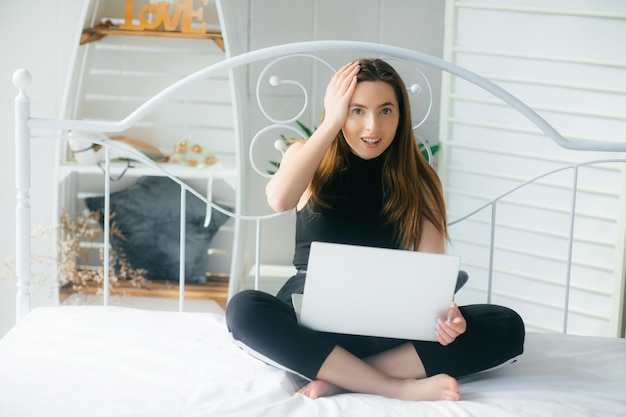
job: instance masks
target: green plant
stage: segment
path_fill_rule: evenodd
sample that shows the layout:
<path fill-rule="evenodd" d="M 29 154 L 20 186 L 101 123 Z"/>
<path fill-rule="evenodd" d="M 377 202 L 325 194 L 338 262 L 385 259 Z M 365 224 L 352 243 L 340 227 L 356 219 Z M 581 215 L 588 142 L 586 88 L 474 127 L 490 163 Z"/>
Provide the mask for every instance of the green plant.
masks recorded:
<path fill-rule="evenodd" d="M 303 132 L 306 138 L 310 137 L 317 128 L 311 129 L 298 120 L 296 123 Z M 284 150 L 289 147 L 294 142 L 303 139 L 288 138 L 282 134 L 280 136 L 280 140 L 282 140 L 285 146 Z M 269 160 L 270 164 L 276 168 L 275 170 L 268 170 L 267 172 L 271 175 L 275 174 L 276 170 L 280 167 L 280 161 L 273 161 Z"/>
<path fill-rule="evenodd" d="M 427 161 L 428 159 L 431 164 L 434 161 L 430 161 L 429 158 L 428 152 L 424 143 L 420 142 L 419 144 L 419 148 L 423 156 Z M 432 156 L 433 158 L 440 149 L 440 144 L 436 143 L 438 144 L 430 145 L 428 145 Z"/>

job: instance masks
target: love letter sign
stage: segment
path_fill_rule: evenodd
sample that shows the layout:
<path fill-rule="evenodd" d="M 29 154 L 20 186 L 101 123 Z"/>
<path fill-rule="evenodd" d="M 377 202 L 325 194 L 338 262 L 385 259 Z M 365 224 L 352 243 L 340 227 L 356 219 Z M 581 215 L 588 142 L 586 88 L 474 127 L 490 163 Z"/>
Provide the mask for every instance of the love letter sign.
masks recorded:
<path fill-rule="evenodd" d="M 137 14 L 138 25 L 133 24 L 133 4 L 134 0 L 125 0 L 125 19 L 124 24 L 120 25 L 120 29 L 141 31 L 142 30 L 155 30 L 162 26 L 165 31 L 177 31 L 180 24 L 180 31 L 184 33 L 201 33 L 205 32 L 206 24 L 203 20 L 203 7 L 193 10 L 194 2 L 202 2 L 205 7 L 207 4 L 207 0 L 186 0 L 176 3 L 160 2 L 156 4 L 146 4 L 141 7 Z M 201 24 L 196 27 L 191 27 L 194 21 Z"/>

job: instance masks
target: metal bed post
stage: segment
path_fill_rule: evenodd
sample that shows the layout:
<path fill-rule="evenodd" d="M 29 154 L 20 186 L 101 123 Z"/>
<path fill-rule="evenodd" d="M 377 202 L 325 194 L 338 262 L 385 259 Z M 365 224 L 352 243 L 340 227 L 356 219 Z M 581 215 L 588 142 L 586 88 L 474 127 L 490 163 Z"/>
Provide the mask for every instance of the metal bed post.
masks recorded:
<path fill-rule="evenodd" d="M 498 201 L 493 201 L 491 205 L 491 215 L 490 242 L 488 276 L 487 304 L 492 304 L 493 280 L 493 274 L 495 251 L 495 239 L 496 217 L 496 210 Z"/>
<path fill-rule="evenodd" d="M 567 258 L 565 282 L 564 307 L 563 308 L 563 322 L 562 333 L 567 335 L 569 313 L 570 293 L 573 252 L 574 230 L 576 215 L 576 207 L 578 183 L 579 166 L 575 166 L 573 169 L 571 205 L 570 211 L 569 228 L 569 236 L 567 252 Z"/>
<path fill-rule="evenodd" d="M 31 294 L 30 290 L 31 272 L 30 266 L 31 248 L 30 243 L 31 226 L 30 189 L 31 185 L 30 170 L 30 129 L 28 125 L 30 118 L 30 100 L 24 90 L 31 84 L 32 78 L 30 73 L 22 68 L 14 72 L 13 81 L 19 92 L 15 99 L 15 152 L 16 174 L 16 273 L 17 279 L 16 310 L 16 322 L 20 321 L 31 309 Z"/>
<path fill-rule="evenodd" d="M 186 192 L 187 188 L 180 183 L 181 192 L 180 197 L 180 221 L 179 228 L 180 226 L 179 239 L 179 311 L 184 312 L 185 279 L 185 268 L 186 246 Z"/>
<path fill-rule="evenodd" d="M 255 267 L 254 288 L 255 290 L 259 290 L 260 280 L 260 273 L 261 251 L 261 218 L 256 218 L 256 238 L 255 245 L 256 243 L 255 250 Z"/>
<path fill-rule="evenodd" d="M 103 303 L 105 306 L 109 304 L 110 288 L 110 211 L 110 177 L 110 150 L 109 146 L 105 146 L 105 161 L 104 184 L 104 209 L 103 232 L 104 243 L 103 254 Z"/>

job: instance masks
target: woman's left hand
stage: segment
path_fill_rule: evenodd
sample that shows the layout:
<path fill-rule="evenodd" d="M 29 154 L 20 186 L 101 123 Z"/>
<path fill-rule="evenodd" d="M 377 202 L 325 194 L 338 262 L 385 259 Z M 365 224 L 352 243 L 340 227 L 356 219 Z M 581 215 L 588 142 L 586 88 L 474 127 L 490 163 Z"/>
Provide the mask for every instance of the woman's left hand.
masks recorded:
<path fill-rule="evenodd" d="M 438 340 L 441 345 L 445 346 L 451 343 L 460 335 L 466 331 L 467 324 L 459 309 L 455 302 L 452 302 L 446 316 L 448 318 L 444 321 L 438 319 L 436 326 L 436 332 Z"/>

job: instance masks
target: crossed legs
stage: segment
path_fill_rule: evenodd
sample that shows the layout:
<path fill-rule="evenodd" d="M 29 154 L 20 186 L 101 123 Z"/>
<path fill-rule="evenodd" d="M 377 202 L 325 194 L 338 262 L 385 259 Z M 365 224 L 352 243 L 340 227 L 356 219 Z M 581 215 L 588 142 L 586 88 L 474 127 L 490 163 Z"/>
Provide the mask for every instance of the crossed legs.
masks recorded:
<path fill-rule="evenodd" d="M 436 342 L 405 342 L 396 340 L 320 333 L 300 326 L 290 305 L 268 294 L 255 291 L 244 291 L 234 296 L 227 307 L 226 320 L 234 338 L 261 355 L 313 381 L 299 391 L 313 398 L 333 394 L 343 390 L 381 395 L 394 398 L 420 400 L 456 400 L 460 398 L 458 383 L 455 378 L 485 370 L 503 363 L 522 353 L 524 336 L 523 322 L 514 311 L 499 306 L 483 305 L 461 307 L 463 315 L 467 321 L 467 332 L 458 337 L 455 342 L 447 346 L 443 346 Z"/>
<path fill-rule="evenodd" d="M 406 400 L 458 400 L 460 396 L 458 382 L 448 375 L 442 374 L 427 377 L 424 367 L 412 344 L 407 343 L 398 347 L 364 359 L 360 359 L 338 346 L 333 349 L 322 365 L 317 375 L 317 379 L 302 388 L 299 392 L 312 398 L 336 394 L 343 389 L 355 392 L 377 394 L 388 397 Z"/>

